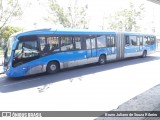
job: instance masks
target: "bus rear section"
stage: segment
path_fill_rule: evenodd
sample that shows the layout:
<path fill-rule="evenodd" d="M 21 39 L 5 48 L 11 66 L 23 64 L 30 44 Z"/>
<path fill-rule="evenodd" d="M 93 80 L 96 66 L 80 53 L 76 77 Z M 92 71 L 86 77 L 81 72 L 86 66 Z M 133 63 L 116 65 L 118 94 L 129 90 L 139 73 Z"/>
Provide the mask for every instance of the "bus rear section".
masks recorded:
<path fill-rule="evenodd" d="M 155 35 L 149 34 L 136 33 L 124 32 L 117 32 L 116 35 L 116 60 L 123 59 L 131 57 L 142 56 L 140 57 L 145 57 L 150 54 L 155 52 L 156 50 L 156 39 Z"/>
<path fill-rule="evenodd" d="M 138 56 L 145 57 L 150 54 L 155 52 L 156 50 L 156 37 L 154 35 L 148 34 L 132 33 L 125 33 L 124 36 L 124 42 L 125 40 L 124 47 L 124 58 L 133 57 Z"/>

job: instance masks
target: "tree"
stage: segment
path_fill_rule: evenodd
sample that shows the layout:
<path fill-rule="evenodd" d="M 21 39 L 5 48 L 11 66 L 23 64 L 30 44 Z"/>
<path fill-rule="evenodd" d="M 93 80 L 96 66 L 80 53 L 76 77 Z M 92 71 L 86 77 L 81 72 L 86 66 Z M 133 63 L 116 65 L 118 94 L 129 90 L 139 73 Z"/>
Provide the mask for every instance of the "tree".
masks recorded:
<path fill-rule="evenodd" d="M 129 7 L 128 9 L 124 9 L 115 13 L 115 15 L 109 17 L 109 29 L 111 29 L 121 31 L 126 31 L 131 32 L 129 31 L 134 31 L 136 32 L 140 30 L 140 25 L 139 27 L 138 23 L 142 18 L 142 14 L 144 11 L 144 4 L 142 4 L 136 8 L 132 2 L 130 2 Z"/>
<path fill-rule="evenodd" d="M 14 33 L 15 32 L 19 31 L 19 29 L 15 27 L 15 28 L 13 27 L 5 26 L 17 19 L 22 15 L 22 10 L 18 1 L 19 0 L 0 0 L 0 45 L 1 47 L 2 43 L 6 43 L 7 42 L 3 40 L 7 40 L 9 36 L 10 35 Z"/>
<path fill-rule="evenodd" d="M 6 27 L 3 27 L 1 31 L 4 31 L 0 33 L 1 38 L 2 40 L 0 42 L 0 46 L 2 46 L 4 48 L 9 37 L 11 35 L 14 33 L 24 30 L 22 28 L 9 26 L 4 26 Z"/>
<path fill-rule="evenodd" d="M 55 0 L 49 0 L 49 5 L 50 11 L 51 11 L 49 16 L 46 18 L 44 19 L 50 22 L 62 25 L 63 27 L 74 28 L 87 28 L 88 22 L 87 17 L 87 13 L 88 5 L 84 5 L 83 7 L 78 6 L 78 0 L 74 0 L 74 3 L 73 0 L 69 3 L 67 7 L 61 7 L 59 3 Z"/>
<path fill-rule="evenodd" d="M 0 31 L 1 31 L 3 27 L 7 25 L 9 23 L 16 19 L 20 16 L 22 15 L 22 10 L 18 1 L 19 0 L 0 0 Z"/>

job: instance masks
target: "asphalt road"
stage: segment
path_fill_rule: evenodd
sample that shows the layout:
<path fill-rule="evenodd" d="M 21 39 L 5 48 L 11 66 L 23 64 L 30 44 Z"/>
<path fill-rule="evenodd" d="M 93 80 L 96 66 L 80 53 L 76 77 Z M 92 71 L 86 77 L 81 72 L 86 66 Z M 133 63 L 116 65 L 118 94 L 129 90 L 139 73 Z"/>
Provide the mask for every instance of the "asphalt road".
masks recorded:
<path fill-rule="evenodd" d="M 102 65 L 101 66 L 93 64 L 93 65 L 82 66 L 77 68 L 67 69 L 63 70 L 56 74 L 49 75 L 45 73 L 26 77 L 15 79 L 11 79 L 4 75 L 5 74 L 0 75 L 0 110 L 3 111 L 27 110 L 32 111 L 36 110 L 60 111 L 107 111 L 115 109 L 127 101 L 139 95 L 152 88 L 160 83 L 159 75 L 160 56 L 160 52 L 156 53 L 145 58 L 133 58 L 121 61 L 113 62 Z"/>

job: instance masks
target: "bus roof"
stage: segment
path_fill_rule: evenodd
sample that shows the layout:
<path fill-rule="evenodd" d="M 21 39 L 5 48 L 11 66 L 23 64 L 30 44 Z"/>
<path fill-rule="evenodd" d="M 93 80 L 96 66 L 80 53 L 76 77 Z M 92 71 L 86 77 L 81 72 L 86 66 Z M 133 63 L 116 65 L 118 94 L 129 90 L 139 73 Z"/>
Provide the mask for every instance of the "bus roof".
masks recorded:
<path fill-rule="evenodd" d="M 107 30 L 97 30 L 81 29 L 56 29 L 48 28 L 46 29 L 38 29 L 27 31 L 19 32 L 12 35 L 13 36 L 17 36 L 17 37 L 29 35 L 48 35 L 46 34 L 50 35 L 48 34 L 52 35 L 50 34 L 57 35 L 98 35 L 96 34 L 101 35 L 108 34 L 112 35 L 117 33 L 115 31 Z M 140 35 L 155 36 L 152 34 L 142 33 L 130 32 L 121 32 L 125 34 L 123 35 L 138 35 L 142 36 Z"/>
<path fill-rule="evenodd" d="M 116 34 L 116 32 L 114 31 L 106 30 L 108 31 L 104 30 L 97 30 L 81 29 L 53 29 L 50 28 L 46 29 L 38 29 L 29 31 L 19 32 L 15 34 L 11 35 L 13 36 L 17 36 L 18 37 L 28 35 L 38 35 L 36 34 L 41 35 L 39 34 L 45 35 L 49 34 L 62 35 L 69 35 L 67 34 L 74 35 L 86 35 L 90 34 L 88 35 L 103 34 L 107 34 L 105 33 L 110 34 Z"/>
<path fill-rule="evenodd" d="M 124 35 L 133 35 L 146 36 L 154 36 L 156 35 L 148 33 L 144 33 L 132 32 L 124 32 Z"/>

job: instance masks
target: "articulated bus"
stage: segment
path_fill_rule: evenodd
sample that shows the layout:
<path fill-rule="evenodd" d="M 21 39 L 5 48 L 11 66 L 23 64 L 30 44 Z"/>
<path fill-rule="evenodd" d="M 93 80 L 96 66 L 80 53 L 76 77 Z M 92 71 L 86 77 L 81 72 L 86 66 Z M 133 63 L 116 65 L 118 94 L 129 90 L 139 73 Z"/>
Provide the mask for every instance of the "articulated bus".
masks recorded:
<path fill-rule="evenodd" d="M 108 61 L 124 59 L 130 57 L 140 56 L 145 57 L 149 54 L 155 52 L 156 48 L 156 37 L 151 34 L 134 33 L 126 32 L 104 31 L 81 30 L 65 29 L 60 30 L 56 29 L 40 29 L 18 33 L 11 36 L 10 37 L 7 44 L 7 48 L 5 52 L 4 59 L 4 70 L 6 75 L 10 77 L 20 77 L 33 74 L 45 72 L 50 73 L 55 73 L 62 69 L 77 66 L 93 63 L 105 64 Z"/>

